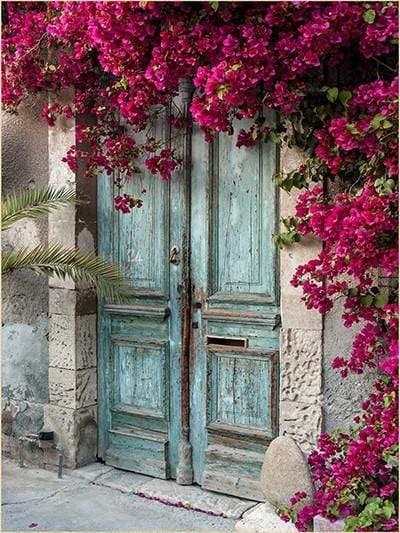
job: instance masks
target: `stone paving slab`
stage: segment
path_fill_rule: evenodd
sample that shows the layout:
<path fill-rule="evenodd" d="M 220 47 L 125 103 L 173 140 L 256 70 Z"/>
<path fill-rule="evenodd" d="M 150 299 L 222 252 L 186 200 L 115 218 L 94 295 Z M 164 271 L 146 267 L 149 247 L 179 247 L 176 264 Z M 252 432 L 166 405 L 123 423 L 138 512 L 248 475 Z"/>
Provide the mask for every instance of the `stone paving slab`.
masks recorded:
<path fill-rule="evenodd" d="M 113 467 L 105 465 L 99 462 L 97 463 L 93 463 L 83 467 L 73 470 L 67 470 L 69 476 L 78 478 L 83 479 L 89 482 L 93 482 L 101 476 L 103 476 L 108 473 L 115 469 Z"/>
<path fill-rule="evenodd" d="M 116 469 L 111 466 L 108 472 L 94 480 L 94 484 L 107 487 L 118 490 L 124 493 L 132 494 L 136 494 L 140 491 L 142 486 L 150 482 L 153 478 L 143 475 Z"/>
<path fill-rule="evenodd" d="M 272 505 L 267 502 L 265 503 L 260 503 L 248 511 L 243 515 L 242 519 L 237 522 L 235 526 L 236 531 L 244 533 L 275 533 L 297 532 L 297 530 L 292 523 L 286 523 L 280 519 Z"/>
<path fill-rule="evenodd" d="M 244 500 L 222 494 L 207 491 L 195 485 L 186 486 L 180 485 L 170 480 L 152 479 L 143 485 L 135 493 L 144 497 L 165 503 L 171 505 L 204 512 L 211 515 L 237 519 L 241 517 L 245 511 L 256 505 L 255 501 Z"/>
<path fill-rule="evenodd" d="M 83 476 L 90 476 L 98 472 L 91 483 L 118 490 L 127 494 L 133 494 L 171 506 L 199 511 L 215 516 L 219 516 L 227 518 L 238 519 L 248 510 L 256 505 L 255 501 L 243 500 L 235 497 L 204 490 L 196 485 L 185 486 L 177 484 L 175 481 L 158 479 L 147 476 L 99 465 L 104 468 L 94 468 L 85 467 L 75 472 L 84 471 Z"/>

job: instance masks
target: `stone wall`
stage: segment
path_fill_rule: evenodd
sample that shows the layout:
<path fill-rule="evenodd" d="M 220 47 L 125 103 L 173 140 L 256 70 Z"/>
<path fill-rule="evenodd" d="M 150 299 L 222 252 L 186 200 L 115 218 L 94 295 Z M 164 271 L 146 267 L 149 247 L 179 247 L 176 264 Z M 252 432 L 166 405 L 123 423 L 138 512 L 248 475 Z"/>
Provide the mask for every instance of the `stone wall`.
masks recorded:
<path fill-rule="evenodd" d="M 280 254 L 281 319 L 282 323 L 280 347 L 280 412 L 279 431 L 281 435 L 287 435 L 295 439 L 304 451 L 309 451 L 316 442 L 317 437 L 321 431 L 323 414 L 322 377 L 323 319 L 317 311 L 306 309 L 301 299 L 301 290 L 292 286 L 290 281 L 298 265 L 306 262 L 316 255 L 321 248 L 321 243 L 311 239 L 304 239 L 300 243 L 285 247 Z M 281 169 L 286 173 L 298 167 L 303 161 L 303 154 L 298 150 L 283 146 L 281 153 Z M 294 190 L 290 195 L 280 190 L 280 216 L 284 218 L 294 213 L 296 202 L 299 192 Z"/>
<path fill-rule="evenodd" d="M 4 275 L 2 296 L 3 308 L 2 365 L 3 439 L 3 451 L 7 454 L 17 457 L 18 436 L 29 433 L 36 433 L 42 429 L 55 431 L 57 441 L 65 447 L 65 465 L 72 468 L 96 460 L 97 444 L 96 299 L 93 290 L 77 287 L 69 280 L 50 279 L 25 271 Z M 61 160 L 69 146 L 75 143 L 75 125 L 73 121 L 60 120 L 55 128 L 49 129 L 39 115 L 47 99 L 43 97 L 22 106 L 18 115 L 3 114 L 3 194 L 25 187 L 38 188 L 49 185 L 74 188 L 80 198 L 90 198 L 90 203 L 66 207 L 38 220 L 22 220 L 5 233 L 2 247 L 9 248 L 20 246 L 32 247 L 40 243 L 59 243 L 67 247 L 78 247 L 84 251 L 94 251 L 96 246 L 96 182 L 82 179 L 70 171 Z M 35 446 L 28 446 L 26 459 L 41 465 L 55 464 L 57 457 L 53 450 L 42 451 Z"/>
<path fill-rule="evenodd" d="M 2 437 L 3 452 L 15 456 L 17 452 L 18 437 L 23 434 L 40 430 L 43 424 L 44 407 L 48 401 L 48 278 L 38 276 L 28 271 L 17 272 L 3 276 L 2 283 Z M 3 195 L 20 188 L 34 188 L 46 186 L 48 182 L 48 155 L 47 126 L 40 118 L 40 111 L 45 102 L 43 97 L 22 105 L 18 115 L 2 114 L 2 191 Z M 47 241 L 47 218 L 37 220 L 22 220 L 4 233 L 2 246 L 6 249 L 18 246 L 31 246 Z"/>
<path fill-rule="evenodd" d="M 70 280 L 51 278 L 49 282 L 49 402 L 44 411 L 44 424 L 47 429 L 55 431 L 57 441 L 63 445 L 65 452 L 65 464 L 69 467 L 73 468 L 95 461 L 97 452 L 97 365 L 96 342 L 96 299 L 94 291 L 77 285 Z M 88 180 L 70 170 L 67 165 L 60 163 L 68 148 L 75 143 L 75 120 L 59 119 L 55 127 L 49 129 L 48 139 L 49 147 L 49 183 L 57 187 L 66 187 L 74 189 L 78 197 L 86 202 L 76 207 L 70 206 L 49 214 L 49 242 L 61 244 L 66 247 L 77 247 L 82 251 L 96 251 L 96 180 Z M 46 463 L 52 464 L 57 461 L 56 453 L 52 450 L 47 450 L 45 457 Z M 67 102 L 72 95 L 67 91 L 64 96 Z"/>
<path fill-rule="evenodd" d="M 360 375 L 350 375 L 344 379 L 340 377 L 339 372 L 331 367 L 332 360 L 337 356 L 348 356 L 351 351 L 352 342 L 359 328 L 344 328 L 341 317 L 343 309 L 341 304 L 337 304 L 335 308 L 325 316 L 324 340 L 323 378 L 324 412 L 323 429 L 328 432 L 340 427 L 347 428 L 352 422 L 354 416 L 360 412 L 360 404 L 368 395 L 376 378 L 376 371 L 372 370 L 366 371 Z"/>

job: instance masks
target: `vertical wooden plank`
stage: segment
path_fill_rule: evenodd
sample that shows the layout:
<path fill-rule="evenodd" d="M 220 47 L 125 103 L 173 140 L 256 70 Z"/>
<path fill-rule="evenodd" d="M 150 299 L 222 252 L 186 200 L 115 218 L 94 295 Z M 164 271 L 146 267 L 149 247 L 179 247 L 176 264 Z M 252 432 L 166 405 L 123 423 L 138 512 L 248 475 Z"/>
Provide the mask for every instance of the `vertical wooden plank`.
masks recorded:
<path fill-rule="evenodd" d="M 192 451 L 194 475 L 194 481 L 201 484 L 205 462 L 204 454 L 207 444 L 206 421 L 207 401 L 207 373 L 206 354 L 203 347 L 205 330 L 202 312 L 206 305 L 206 300 L 209 282 L 208 277 L 209 245 L 210 239 L 209 233 L 211 224 L 209 220 L 211 195 L 209 184 L 213 162 L 211 156 L 211 146 L 204 141 L 204 135 L 196 124 L 193 128 L 192 141 L 192 179 L 191 202 L 191 273 L 194 286 L 194 303 L 203 307 L 194 309 L 193 322 L 197 323 L 198 327 L 192 330 L 192 342 L 190 375 L 191 389 L 190 400 L 191 404 L 190 427 L 190 434 L 193 447 Z"/>
<path fill-rule="evenodd" d="M 98 374 L 98 456 L 104 459 L 108 443 L 108 429 L 110 426 L 110 409 L 108 391 L 108 386 L 110 378 L 109 373 L 109 362 L 108 355 L 111 349 L 110 345 L 111 341 L 110 320 L 106 315 L 103 308 L 105 302 L 104 298 L 99 298 L 97 310 L 97 340 Z M 113 207 L 113 184 L 112 177 L 102 174 L 97 177 L 97 185 L 98 189 L 97 194 L 98 199 L 97 203 L 98 233 L 98 252 L 100 256 L 109 260 L 113 260 L 113 236 L 112 232 L 113 224 L 113 219 L 115 215 Z"/>

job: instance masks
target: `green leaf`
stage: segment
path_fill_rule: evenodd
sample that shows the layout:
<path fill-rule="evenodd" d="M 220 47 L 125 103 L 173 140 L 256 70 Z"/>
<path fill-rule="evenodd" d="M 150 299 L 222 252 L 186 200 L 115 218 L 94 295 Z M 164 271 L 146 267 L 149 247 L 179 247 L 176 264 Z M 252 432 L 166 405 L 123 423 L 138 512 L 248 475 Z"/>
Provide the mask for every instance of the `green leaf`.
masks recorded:
<path fill-rule="evenodd" d="M 212 8 L 215 12 L 218 10 L 219 6 L 219 1 L 214 1 L 210 2 L 210 4 Z"/>
<path fill-rule="evenodd" d="M 383 511 L 386 519 L 388 520 L 395 512 L 395 508 L 394 503 L 388 500 L 385 500 L 383 506 Z"/>
<path fill-rule="evenodd" d="M 42 215 L 47 214 L 57 208 L 72 204 L 77 204 L 78 200 L 75 191 L 65 188 L 56 189 L 52 187 L 36 190 L 27 189 L 7 196 L 1 201 L 1 230 L 5 230 L 18 221 L 24 218 L 36 218 Z"/>
<path fill-rule="evenodd" d="M 280 144 L 281 141 L 279 136 L 273 131 L 270 132 L 270 137 L 271 141 L 277 144 Z"/>
<path fill-rule="evenodd" d="M 382 308 L 389 303 L 389 295 L 386 293 L 378 293 L 374 298 L 374 305 L 378 308 Z"/>
<path fill-rule="evenodd" d="M 384 405 L 385 408 L 389 408 L 392 404 L 395 398 L 395 392 L 393 391 L 390 393 L 386 393 L 383 395 Z"/>
<path fill-rule="evenodd" d="M 368 24 L 372 24 L 375 21 L 376 13 L 373 9 L 368 9 L 368 10 L 364 12 L 363 17 L 364 21 L 368 23 Z"/>
<path fill-rule="evenodd" d="M 352 92 L 343 90 L 339 92 L 339 100 L 345 108 L 346 107 L 348 106 L 348 103 L 352 96 Z"/>
<path fill-rule="evenodd" d="M 392 127 L 392 123 L 389 120 L 385 119 L 382 124 L 382 128 L 384 129 L 388 129 Z"/>
<path fill-rule="evenodd" d="M 24 248 L 3 253 L 1 258 L 2 274 L 25 268 L 29 269 L 39 274 L 53 275 L 62 279 L 71 278 L 74 282 L 86 284 L 96 288 L 100 294 L 111 300 L 125 300 L 129 295 L 129 281 L 116 265 L 97 256 L 92 252 L 84 253 L 74 248 L 69 249 L 58 245 L 45 246 L 41 244 L 31 249 Z"/>
<path fill-rule="evenodd" d="M 347 124 L 346 126 L 346 130 L 353 134 L 353 135 L 358 134 L 360 133 L 356 126 L 353 124 Z"/>
<path fill-rule="evenodd" d="M 371 120 L 371 124 L 370 122 L 372 128 L 375 129 L 379 128 L 381 124 L 381 122 L 385 120 L 385 116 L 379 113 L 380 114 L 375 115 L 373 119 Z"/>
<path fill-rule="evenodd" d="M 329 88 L 327 91 L 327 98 L 330 102 L 334 103 L 337 99 L 339 92 L 338 88 L 334 87 L 333 88 Z"/>
<path fill-rule="evenodd" d="M 365 307 L 369 307 L 372 305 L 374 298 L 375 297 L 371 294 L 367 294 L 367 295 L 362 296 L 360 300 L 361 300 L 361 302 Z"/>

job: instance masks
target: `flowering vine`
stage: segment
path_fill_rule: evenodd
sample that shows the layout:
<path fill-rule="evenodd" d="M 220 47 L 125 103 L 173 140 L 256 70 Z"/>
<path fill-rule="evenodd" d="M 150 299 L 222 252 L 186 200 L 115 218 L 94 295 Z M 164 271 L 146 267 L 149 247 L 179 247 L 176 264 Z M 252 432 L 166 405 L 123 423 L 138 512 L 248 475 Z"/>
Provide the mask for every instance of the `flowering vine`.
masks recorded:
<path fill-rule="evenodd" d="M 172 135 L 188 124 L 177 107 L 171 105 L 182 78 L 191 78 L 195 90 L 190 109 L 191 119 L 201 127 L 208 143 L 220 132 L 236 135 L 238 149 L 267 141 L 300 146 L 308 156 L 304 164 L 292 172 L 275 176 L 277 185 L 290 192 L 294 188 L 302 189 L 294 216 L 283 220 L 286 231 L 274 237 L 279 246 L 291 244 L 310 234 L 322 240 L 325 246 L 316 258 L 299 267 L 291 283 L 302 288 L 306 306 L 326 313 L 338 298 L 344 299 L 344 325 L 361 324 L 348 357 L 338 354 L 333 363 L 344 378 L 350 373 L 361 373 L 365 367 L 375 367 L 380 371 L 375 387 L 351 430 L 321 437 L 319 447 L 309 458 L 317 490 L 314 505 L 300 507 L 304 494 L 296 494 L 284 517 L 293 519 L 302 530 L 317 513 L 333 518 L 345 515 L 347 530 L 397 530 L 397 409 L 398 399 L 397 288 L 392 279 L 397 275 L 398 155 L 397 3 L 393 2 L 164 2 L 67 2 L 4 2 L 3 59 L 3 106 L 12 113 L 28 95 L 41 91 L 57 94 L 73 85 L 75 95 L 68 105 L 56 101 L 44 108 L 42 116 L 52 127 L 59 116 L 76 117 L 89 113 L 95 120 L 76 127 L 76 141 L 63 160 L 74 170 L 81 159 L 88 179 L 102 172 L 111 176 L 117 189 L 115 208 L 126 214 L 143 203 L 124 192 L 125 183 L 141 173 L 144 165 L 154 176 L 169 180 L 180 163 L 171 146 L 154 137 L 154 124 L 160 112 L 167 113 Z M 274 127 L 265 127 L 263 115 L 267 108 L 280 112 Z M 234 120 L 252 118 L 250 129 L 235 131 Z"/>

